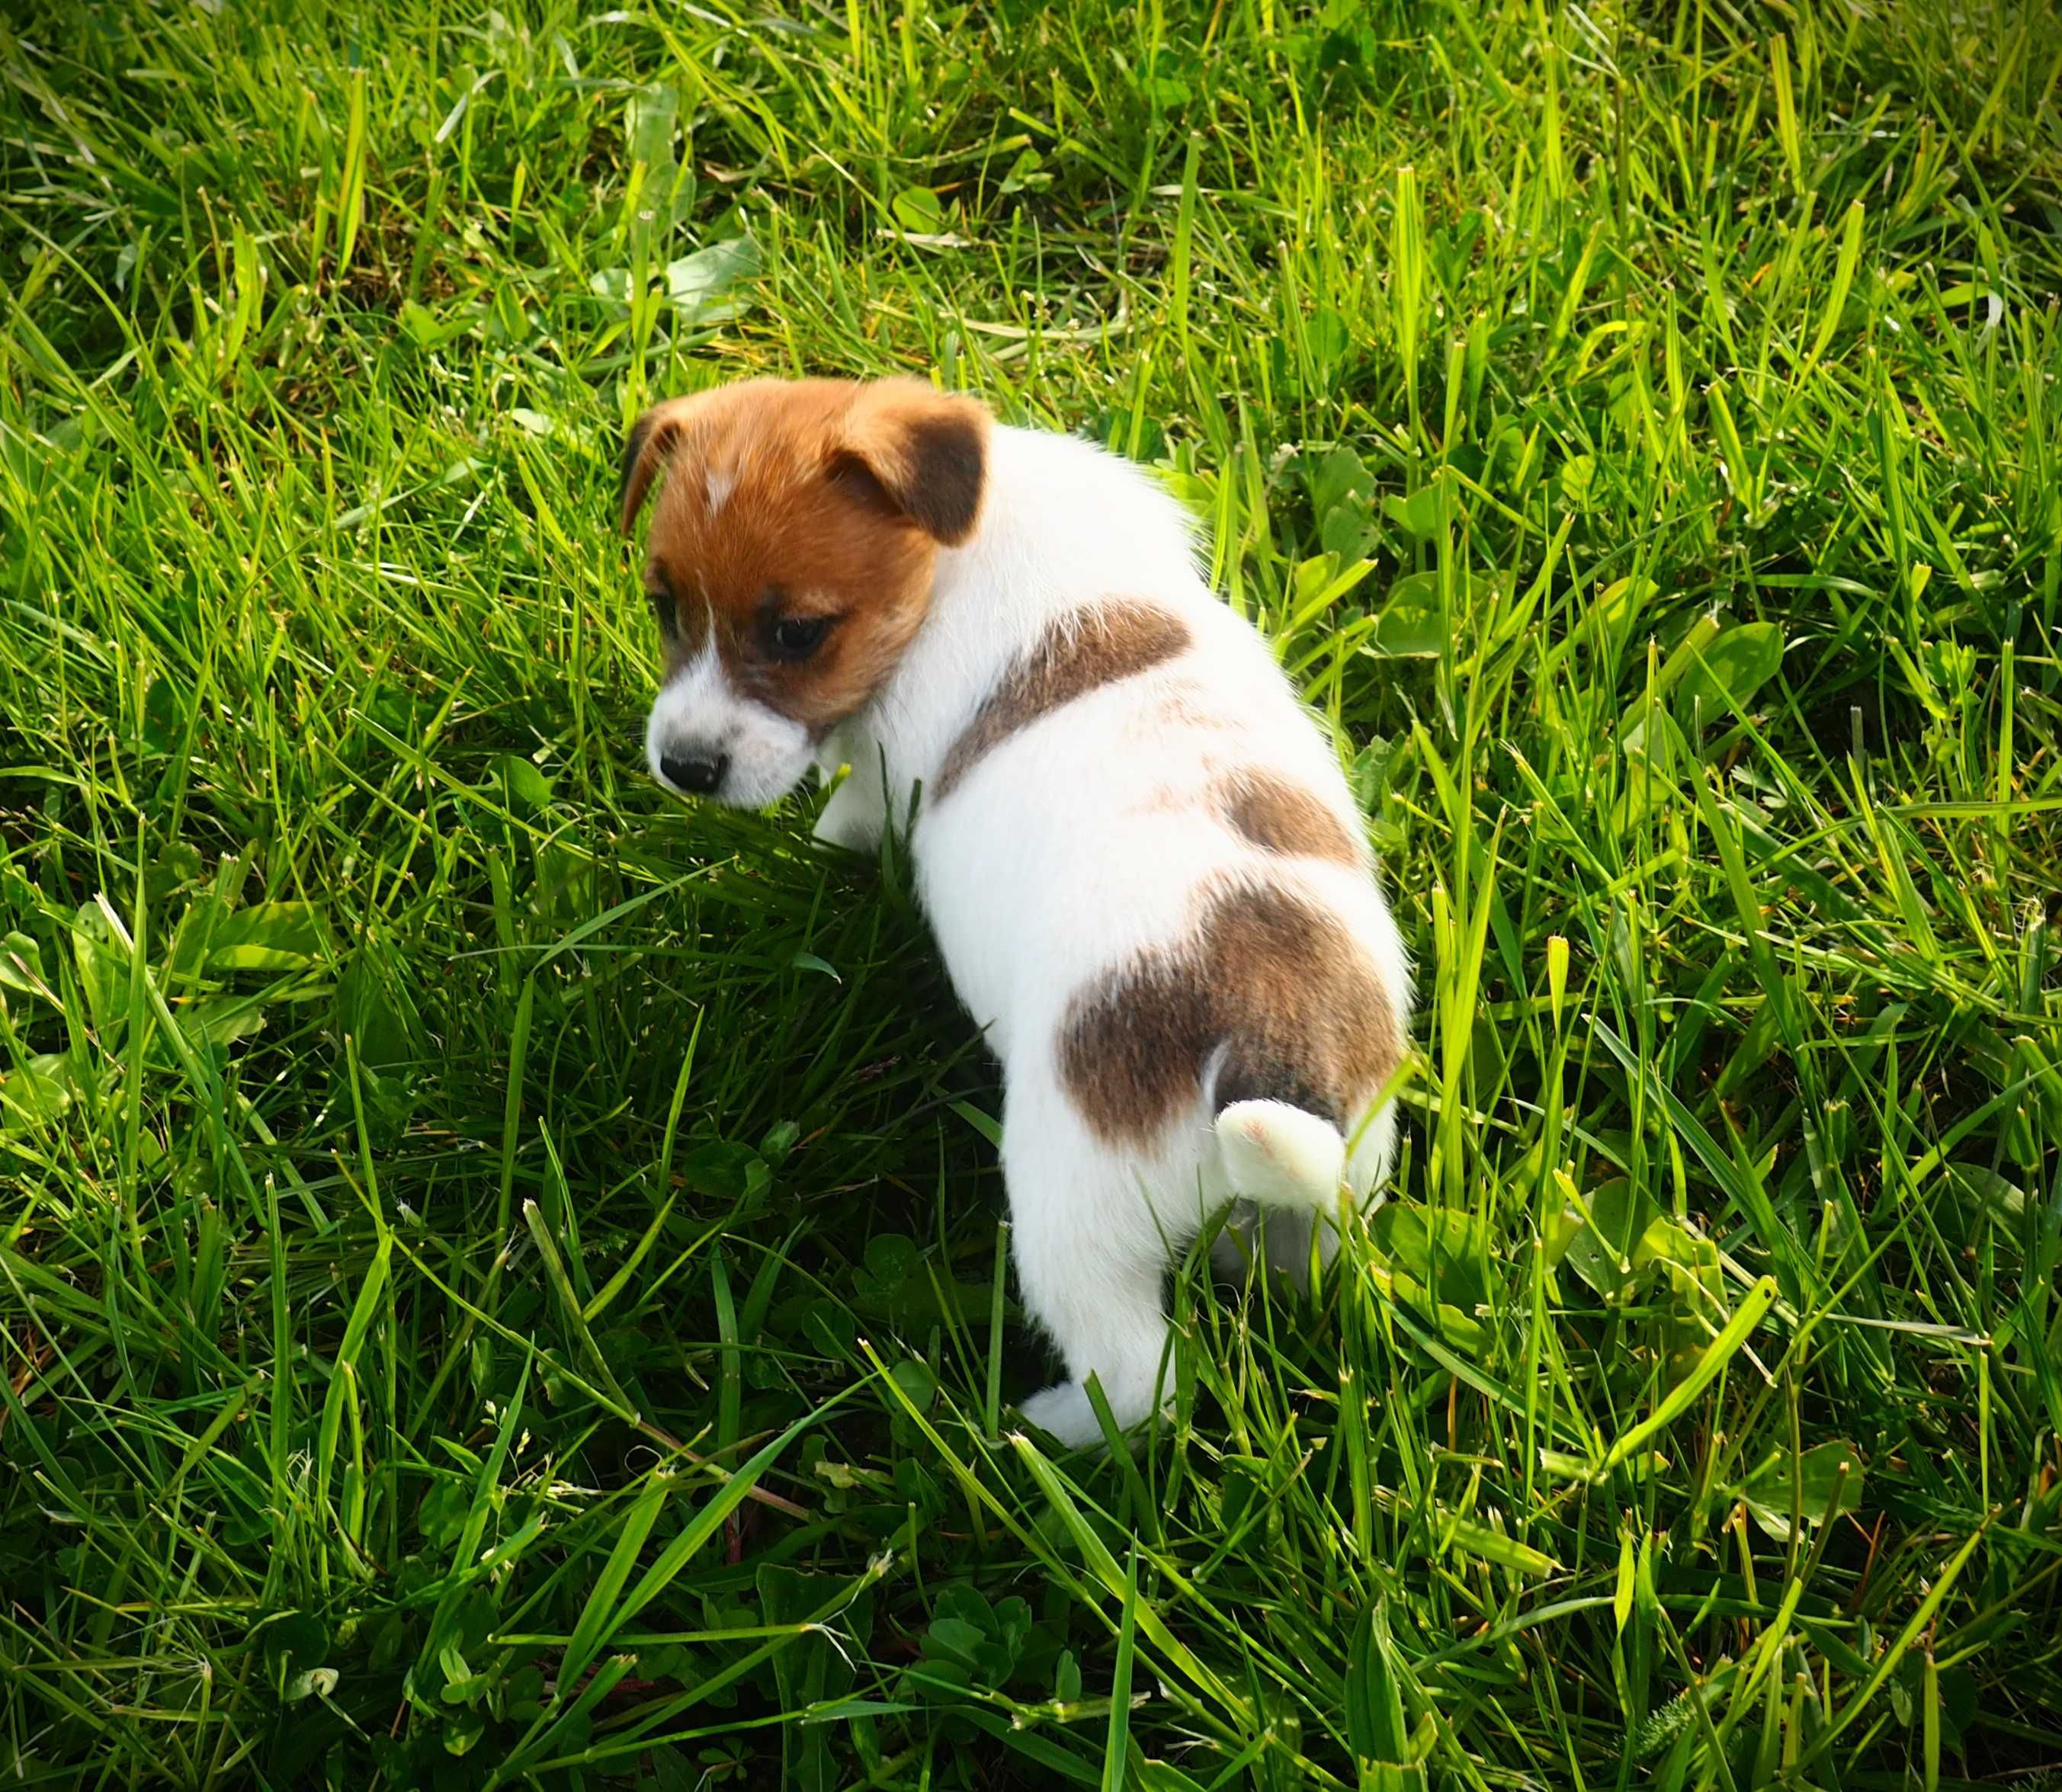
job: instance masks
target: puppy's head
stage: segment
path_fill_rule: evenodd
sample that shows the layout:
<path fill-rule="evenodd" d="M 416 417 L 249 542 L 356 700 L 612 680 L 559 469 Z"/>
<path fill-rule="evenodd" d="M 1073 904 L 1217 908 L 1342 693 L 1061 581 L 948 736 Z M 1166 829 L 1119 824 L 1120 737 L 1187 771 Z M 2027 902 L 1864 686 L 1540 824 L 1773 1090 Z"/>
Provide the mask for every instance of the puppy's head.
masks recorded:
<path fill-rule="evenodd" d="M 664 640 L 665 678 L 647 727 L 647 755 L 655 776 L 672 789 L 755 807 L 784 794 L 800 780 L 828 730 L 863 707 L 893 672 L 926 615 L 937 551 L 972 534 L 982 499 L 989 419 L 978 403 L 901 378 L 876 382 L 752 380 L 657 406 L 637 421 L 625 446 L 620 524 L 627 535 L 656 487 L 646 568 L 646 589 Z"/>

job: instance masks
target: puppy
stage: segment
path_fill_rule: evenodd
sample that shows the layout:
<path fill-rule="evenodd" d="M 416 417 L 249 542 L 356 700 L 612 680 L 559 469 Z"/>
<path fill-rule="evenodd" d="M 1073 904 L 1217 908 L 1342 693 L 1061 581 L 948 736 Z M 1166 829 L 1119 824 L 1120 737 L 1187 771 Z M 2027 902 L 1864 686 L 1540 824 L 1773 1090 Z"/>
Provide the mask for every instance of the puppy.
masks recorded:
<path fill-rule="evenodd" d="M 1153 1409 L 1167 1338 L 1161 1294 L 1169 1257 L 1224 1201 L 1253 1203 L 1265 1255 L 1290 1272 L 1331 1248 L 1342 1185 L 1363 1198 L 1388 1168 L 1394 1125 L 1384 1089 L 1406 1047 L 1407 963 L 1337 756 L 1278 669 L 1265 640 L 1206 588 L 1179 507 L 1141 471 L 1080 439 L 996 425 L 979 403 L 901 380 L 753 380 L 656 406 L 635 425 L 625 451 L 620 512 L 626 535 L 656 487 L 646 586 L 664 641 L 664 679 L 646 729 L 651 769 L 672 790 L 741 807 L 768 804 L 816 770 L 851 769 L 820 813 L 818 836 L 861 850 L 905 822 L 917 885 L 953 981 L 1005 1068 L 1004 1165 L 1021 1294 L 1064 1357 L 1069 1378 L 1025 1402 L 1024 1416 L 1071 1447 L 1101 1436 L 1085 1384 L 1095 1375 L 1121 1427 Z"/>

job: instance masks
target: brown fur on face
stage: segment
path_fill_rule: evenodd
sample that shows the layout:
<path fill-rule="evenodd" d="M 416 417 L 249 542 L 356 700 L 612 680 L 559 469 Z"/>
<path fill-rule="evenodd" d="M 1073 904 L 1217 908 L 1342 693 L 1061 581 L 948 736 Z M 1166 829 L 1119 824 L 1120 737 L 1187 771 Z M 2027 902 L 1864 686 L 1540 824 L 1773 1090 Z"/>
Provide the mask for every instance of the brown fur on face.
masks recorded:
<path fill-rule="evenodd" d="M 979 403 L 899 378 L 874 382 L 755 379 L 655 407 L 634 425 L 624 451 L 620 519 L 627 535 L 653 487 L 658 487 L 648 537 L 646 583 L 665 636 L 669 672 L 687 664 L 712 637 L 732 688 L 820 735 L 865 704 L 898 662 L 925 615 L 937 547 L 965 541 L 977 522 L 985 465 L 989 415 Z M 800 657 L 781 649 L 780 630 L 825 619 L 820 643 Z"/>
<path fill-rule="evenodd" d="M 1061 1072 L 1073 1099 L 1097 1133 L 1113 1143 L 1148 1142 L 1197 1100 L 1210 1060 L 1222 1048 L 1213 1097 L 1216 1109 L 1254 1098 L 1283 1100 L 1346 1128 L 1379 1090 L 1401 1060 L 1404 1042 L 1395 1008 L 1374 963 L 1339 920 L 1289 890 L 1272 885 L 1222 884 L 1207 896 L 1196 932 L 1175 947 L 1141 954 L 1100 976 L 1073 996 L 1058 1037 Z"/>
<path fill-rule="evenodd" d="M 1317 858 L 1350 866 L 1360 866 L 1363 856 L 1338 816 L 1310 790 L 1277 773 L 1247 768 L 1230 776 L 1212 791 L 1217 806 L 1236 832 L 1252 844 L 1275 855 Z"/>
<path fill-rule="evenodd" d="M 1004 740 L 1052 712 L 1109 684 L 1150 669 L 1187 649 L 1191 637 L 1186 624 L 1179 618 L 1149 604 L 1113 599 L 1089 611 L 1054 625 L 1036 646 L 1009 668 L 948 751 L 931 795 L 933 801 L 945 798 L 981 758 Z"/>

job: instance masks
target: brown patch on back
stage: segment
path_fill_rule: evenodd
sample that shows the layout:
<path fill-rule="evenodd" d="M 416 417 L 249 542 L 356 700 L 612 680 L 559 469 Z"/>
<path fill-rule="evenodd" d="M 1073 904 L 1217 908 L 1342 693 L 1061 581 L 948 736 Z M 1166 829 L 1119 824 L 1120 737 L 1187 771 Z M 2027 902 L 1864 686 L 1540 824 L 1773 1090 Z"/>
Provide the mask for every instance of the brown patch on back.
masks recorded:
<path fill-rule="evenodd" d="M 638 421 L 626 446 L 620 503 L 623 529 L 629 531 L 648 493 L 656 489 L 648 551 L 648 576 L 656 601 L 674 607 L 666 647 L 669 676 L 712 639 L 733 688 L 820 735 L 861 706 L 893 671 L 925 616 L 938 546 L 965 539 L 977 520 L 985 461 L 988 414 L 973 400 L 938 393 L 921 382 L 753 379 L 660 405 Z M 783 619 L 833 618 L 820 647 L 803 660 L 784 659 L 775 649 L 775 629 Z"/>
<path fill-rule="evenodd" d="M 1232 886 L 1210 896 L 1195 935 L 1173 948 L 1144 954 L 1111 970 L 1077 993 L 1062 1022 L 1058 1044 L 1061 1073 L 1074 1100 L 1097 1132 L 1114 1143 L 1147 1142 L 1196 1101 L 1210 1059 L 1222 1048 L 1213 1096 L 1216 1109 L 1253 1098 L 1284 1100 L 1346 1128 L 1392 1073 L 1405 1047 L 1396 1008 L 1370 956 L 1337 919 L 1298 895 L 1274 886 Z"/>
<path fill-rule="evenodd" d="M 929 795 L 934 802 L 947 796 L 979 760 L 1003 741 L 1056 710 L 1112 683 L 1146 671 L 1184 651 L 1192 639 L 1185 623 L 1165 610 L 1140 602 L 1109 600 L 1095 608 L 1055 623 L 1040 641 L 1008 670 L 949 749 Z"/>
<path fill-rule="evenodd" d="M 1214 802 L 1233 828 L 1254 845 L 1275 855 L 1314 858 L 1357 867 L 1363 861 L 1355 843 L 1336 814 L 1311 791 L 1273 772 L 1249 768 L 1237 772 L 1213 788 Z"/>

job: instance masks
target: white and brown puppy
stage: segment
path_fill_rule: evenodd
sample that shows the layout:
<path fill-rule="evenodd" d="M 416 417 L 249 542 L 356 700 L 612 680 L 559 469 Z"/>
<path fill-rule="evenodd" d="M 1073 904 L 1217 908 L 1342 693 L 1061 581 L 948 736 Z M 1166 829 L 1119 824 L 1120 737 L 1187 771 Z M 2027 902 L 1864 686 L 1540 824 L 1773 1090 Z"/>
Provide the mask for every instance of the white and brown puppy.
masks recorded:
<path fill-rule="evenodd" d="M 1394 1111 L 1376 1105 L 1406 1047 L 1409 970 L 1337 757 L 1256 632 L 1206 588 L 1178 505 L 1137 469 L 1080 439 L 995 425 L 978 403 L 898 379 L 873 383 L 754 380 L 657 406 L 637 423 L 626 450 L 620 519 L 627 533 L 655 486 L 647 585 L 665 641 L 665 677 L 647 728 L 651 768 L 670 788 L 736 805 L 761 805 L 792 789 L 809 770 L 852 769 L 821 813 L 819 836 L 863 848 L 917 803 L 909 841 L 921 894 L 957 990 L 1003 1064 L 1006 1083 L 1002 1153 L 1022 1295 L 1064 1356 L 1069 1379 L 1025 1402 L 1025 1416 L 1071 1445 L 1101 1434 L 1084 1384 L 1095 1374 L 1121 1425 L 1149 1412 L 1162 1368 L 1168 1260 L 1216 1205 L 1239 1197 L 1266 1212 L 1266 1254 L 1294 1270 L 1346 1185 L 1363 1197 L 1388 1167 Z"/>

